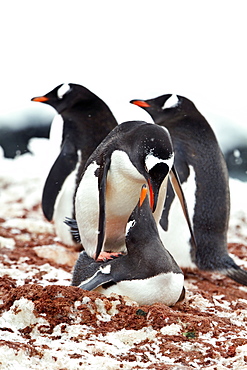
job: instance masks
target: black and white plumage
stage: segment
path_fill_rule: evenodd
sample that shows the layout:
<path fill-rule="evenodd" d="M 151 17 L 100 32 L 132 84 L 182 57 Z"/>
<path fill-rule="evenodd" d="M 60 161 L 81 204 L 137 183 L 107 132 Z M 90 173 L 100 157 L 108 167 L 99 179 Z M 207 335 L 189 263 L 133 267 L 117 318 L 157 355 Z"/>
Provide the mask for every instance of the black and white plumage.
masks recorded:
<path fill-rule="evenodd" d="M 91 290 L 95 289 L 100 292 L 107 295 L 113 293 L 127 296 L 139 304 L 152 304 L 156 302 L 160 302 L 170 306 L 183 299 L 184 295 L 184 277 L 182 272 L 171 255 L 165 248 L 160 239 L 156 223 L 154 219 L 147 194 L 147 188 L 145 184 L 141 190 L 141 194 L 138 203 L 129 217 L 125 233 L 127 254 L 111 259 L 106 262 L 99 262 L 88 256 L 85 251 L 81 252 L 74 269 L 72 284 L 86 290 Z"/>
<path fill-rule="evenodd" d="M 33 98 L 32 101 L 41 102 L 50 105 L 59 113 L 62 122 L 60 122 L 62 130 L 61 145 L 60 152 L 49 173 L 44 186 L 42 200 L 42 208 L 45 216 L 49 221 L 54 220 L 56 231 L 61 240 L 67 244 L 74 244 L 74 240 L 67 225 L 63 222 L 66 217 L 74 218 L 74 196 L 78 183 L 78 179 L 88 158 L 98 145 L 105 137 L 117 124 L 116 120 L 108 107 L 101 99 L 86 88 L 80 85 L 71 83 L 60 85 L 43 96 Z"/>
<path fill-rule="evenodd" d="M 174 257 L 180 266 L 197 267 L 202 270 L 219 271 L 240 283 L 247 285 L 247 272 L 241 269 L 228 254 L 227 245 L 227 235 L 230 207 L 230 201 L 228 175 L 226 164 L 215 135 L 209 124 L 189 99 L 178 95 L 166 94 L 153 99 L 145 100 L 131 100 L 132 103 L 146 110 L 151 116 L 156 124 L 166 127 L 171 135 L 175 156 L 175 164 L 187 202 L 197 246 L 191 245 L 187 229 L 179 228 L 180 218 L 172 189 L 168 185 L 167 197 L 161 221 L 160 235 Z M 187 240 L 187 248 L 181 249 L 181 239 Z"/>
<path fill-rule="evenodd" d="M 174 159 L 172 143 L 168 131 L 163 127 L 141 121 L 130 121 L 121 124 L 112 130 L 110 134 L 105 138 L 90 157 L 85 166 L 75 197 L 75 211 L 81 242 L 88 255 L 97 259 L 101 251 L 118 253 L 126 251 L 125 242 L 125 226 L 129 217 L 137 202 L 142 184 L 146 183 L 149 189 L 151 206 L 157 224 L 160 219 L 166 194 L 168 177 L 171 172 L 174 184 L 180 186 L 173 164 Z"/>

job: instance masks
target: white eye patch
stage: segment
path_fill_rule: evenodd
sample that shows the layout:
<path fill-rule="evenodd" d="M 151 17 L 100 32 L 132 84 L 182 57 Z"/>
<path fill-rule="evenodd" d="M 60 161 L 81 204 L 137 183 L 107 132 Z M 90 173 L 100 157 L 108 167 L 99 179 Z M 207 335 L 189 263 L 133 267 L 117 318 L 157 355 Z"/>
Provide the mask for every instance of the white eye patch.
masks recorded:
<path fill-rule="evenodd" d="M 111 270 L 111 266 L 109 265 L 105 265 L 107 266 L 102 266 L 100 267 L 100 271 L 104 274 L 110 274 Z"/>
<path fill-rule="evenodd" d="M 164 163 L 168 165 L 168 166 L 170 170 L 173 165 L 174 159 L 174 155 L 167 159 L 161 159 L 155 156 L 151 153 L 147 155 L 145 159 L 145 165 L 147 169 L 148 173 L 156 164 L 160 163 Z"/>
<path fill-rule="evenodd" d="M 166 101 L 162 107 L 163 111 L 165 109 L 174 107 L 178 105 L 179 100 L 177 96 L 177 95 L 174 94 L 167 100 Z"/>
<path fill-rule="evenodd" d="M 136 221 L 134 220 L 130 221 L 129 221 L 126 226 L 125 236 L 126 235 L 127 235 L 132 227 L 135 225 Z"/>
<path fill-rule="evenodd" d="M 65 94 L 71 89 L 69 84 L 64 84 L 58 89 L 57 94 L 58 98 L 61 99 L 62 99 Z"/>

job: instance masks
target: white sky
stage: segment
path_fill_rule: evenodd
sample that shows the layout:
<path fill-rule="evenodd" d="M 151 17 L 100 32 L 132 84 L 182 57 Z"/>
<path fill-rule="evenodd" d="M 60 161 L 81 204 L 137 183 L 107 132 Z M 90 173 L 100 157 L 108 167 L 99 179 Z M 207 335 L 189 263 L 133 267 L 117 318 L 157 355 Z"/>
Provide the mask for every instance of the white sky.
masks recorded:
<path fill-rule="evenodd" d="M 120 122 L 129 119 L 148 119 L 148 115 L 140 109 L 129 104 L 129 100 L 136 98 L 145 99 L 172 92 L 187 96 L 202 110 L 216 111 L 227 116 L 238 117 L 243 121 L 247 120 L 246 105 L 247 62 L 246 41 L 247 32 L 246 11 L 246 1 L 210 0 L 205 1 L 175 0 L 166 1 L 146 0 L 139 1 L 133 0 L 118 1 L 114 0 L 72 0 L 68 1 L 48 0 L 39 1 L 29 0 L 9 0 L 0 4 L 0 48 L 1 52 L 0 65 L 0 113 L 25 106 L 33 96 L 44 94 L 60 83 L 71 82 L 82 84 L 104 99 Z"/>

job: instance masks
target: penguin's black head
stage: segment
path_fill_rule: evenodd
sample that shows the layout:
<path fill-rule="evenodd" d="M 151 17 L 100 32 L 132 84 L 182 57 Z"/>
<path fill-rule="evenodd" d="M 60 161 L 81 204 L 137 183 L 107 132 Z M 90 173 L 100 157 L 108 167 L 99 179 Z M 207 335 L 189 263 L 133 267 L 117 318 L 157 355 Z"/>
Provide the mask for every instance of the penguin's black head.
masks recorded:
<path fill-rule="evenodd" d="M 135 159 L 136 167 L 146 180 L 149 187 L 150 200 L 152 211 L 154 212 L 156 208 L 160 189 L 164 180 L 166 179 L 173 165 L 174 159 L 174 154 L 170 134 L 166 128 L 156 125 L 146 123 L 137 132 L 139 136 L 138 140 L 133 141 L 134 148 L 132 148 L 132 153 L 135 153 Z"/>
<path fill-rule="evenodd" d="M 160 96 L 153 99 L 145 100 L 131 100 L 130 103 L 131 103 L 138 106 L 142 108 L 150 114 L 154 121 L 158 124 L 164 121 L 164 116 L 169 116 L 172 112 L 173 116 L 175 114 L 179 114 L 182 108 L 185 98 L 181 96 L 172 94 L 166 94 L 161 96 Z"/>
<path fill-rule="evenodd" d="M 32 101 L 41 102 L 50 105 L 60 114 L 67 110 L 68 110 L 78 104 L 82 104 L 86 106 L 90 106 L 95 100 L 102 101 L 98 97 L 89 90 L 83 86 L 75 84 L 70 83 L 68 84 L 62 84 L 58 86 L 43 96 L 36 97 L 31 99 Z"/>

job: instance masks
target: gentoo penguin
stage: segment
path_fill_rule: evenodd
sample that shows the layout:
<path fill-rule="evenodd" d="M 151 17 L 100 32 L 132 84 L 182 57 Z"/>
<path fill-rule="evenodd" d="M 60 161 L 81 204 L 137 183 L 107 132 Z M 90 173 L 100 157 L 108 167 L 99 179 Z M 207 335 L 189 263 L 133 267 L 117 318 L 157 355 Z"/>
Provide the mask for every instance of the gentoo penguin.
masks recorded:
<path fill-rule="evenodd" d="M 65 216 L 74 218 L 74 195 L 78 184 L 77 181 L 86 161 L 97 146 L 105 137 L 117 124 L 116 120 L 108 107 L 101 99 L 86 88 L 80 85 L 71 83 L 60 85 L 43 96 L 33 98 L 32 101 L 45 103 L 53 107 L 62 117 L 62 128 L 61 151 L 51 169 L 46 180 L 43 191 L 42 200 L 42 208 L 45 216 L 49 221 L 54 220 L 56 231 L 61 240 L 66 244 L 74 244 L 74 240 L 71 236 L 70 230 L 64 222 Z"/>
<path fill-rule="evenodd" d="M 127 254 L 117 257 L 106 262 L 97 262 L 93 258 L 89 257 L 85 251 L 81 252 L 75 266 L 73 274 L 72 285 L 87 290 L 91 290 L 95 289 L 101 293 L 107 295 L 114 293 L 127 296 L 139 304 L 152 304 L 158 302 L 171 306 L 184 298 L 185 292 L 183 285 L 184 281 L 183 273 L 171 255 L 165 248 L 160 239 L 155 221 L 151 210 L 147 193 L 147 186 L 143 185 L 138 203 L 128 219 L 125 234 Z M 128 187 L 123 192 L 122 196 L 128 198 Z"/>
<path fill-rule="evenodd" d="M 112 130 L 92 154 L 86 164 L 75 197 L 75 216 L 79 231 L 81 242 L 88 255 L 97 259 L 101 252 L 126 252 L 125 241 L 125 226 L 131 213 L 135 206 L 139 197 L 141 187 L 144 182 L 148 185 L 150 197 L 150 204 L 156 221 L 158 224 L 162 213 L 166 192 L 168 176 L 170 172 L 175 173 L 173 166 L 174 156 L 170 136 L 166 128 L 141 121 L 129 121 L 119 125 Z M 175 186 L 179 185 L 176 176 L 172 176 Z"/>
<path fill-rule="evenodd" d="M 247 285 L 247 272 L 241 269 L 228 254 L 227 245 L 227 235 L 230 206 L 228 175 L 226 164 L 215 135 L 209 124 L 189 99 L 178 95 L 167 94 L 150 100 L 131 100 L 132 103 L 146 110 L 151 116 L 156 124 L 167 128 L 171 135 L 175 156 L 175 166 L 178 173 L 187 202 L 197 247 L 191 246 L 190 237 L 186 230 L 179 229 L 178 223 L 179 219 L 172 189 L 168 186 L 167 196 L 159 230 L 163 241 L 179 265 L 183 267 L 197 267 L 203 270 L 218 271 L 242 284 Z M 186 250 L 182 254 L 180 236 L 188 241 Z"/>

